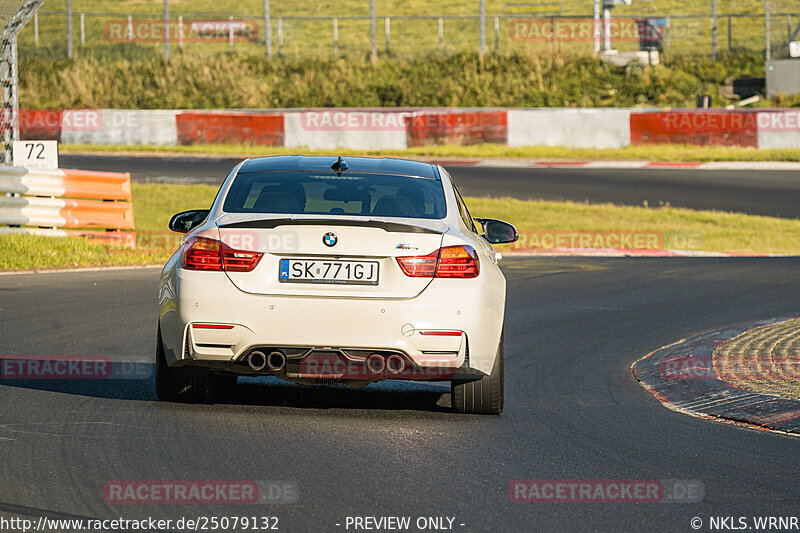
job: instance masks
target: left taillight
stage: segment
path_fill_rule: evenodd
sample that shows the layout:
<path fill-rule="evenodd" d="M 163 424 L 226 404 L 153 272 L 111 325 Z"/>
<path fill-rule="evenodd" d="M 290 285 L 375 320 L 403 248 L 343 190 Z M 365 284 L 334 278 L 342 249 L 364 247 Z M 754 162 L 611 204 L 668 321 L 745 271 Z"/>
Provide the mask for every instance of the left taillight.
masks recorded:
<path fill-rule="evenodd" d="M 182 256 L 182 267 L 191 270 L 240 272 L 250 272 L 257 266 L 264 253 L 233 249 L 224 243 L 217 240 L 205 237 L 196 237 L 186 243 Z"/>

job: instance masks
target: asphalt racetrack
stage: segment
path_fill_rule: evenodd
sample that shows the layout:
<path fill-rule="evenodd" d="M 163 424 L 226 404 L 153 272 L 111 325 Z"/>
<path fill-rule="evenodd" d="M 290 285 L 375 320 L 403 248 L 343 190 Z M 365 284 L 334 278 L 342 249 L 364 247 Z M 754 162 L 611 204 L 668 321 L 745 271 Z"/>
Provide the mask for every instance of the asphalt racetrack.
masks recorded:
<path fill-rule="evenodd" d="M 464 194 L 470 196 L 509 196 L 521 199 L 566 200 L 595 203 L 609 202 L 621 205 L 642 205 L 645 201 L 650 206 L 669 205 L 694 209 L 713 209 L 760 215 L 793 218 L 800 217 L 800 182 L 797 171 L 767 170 L 624 169 L 526 168 L 493 168 L 446 165 Z M 230 158 L 103 155 L 67 155 L 59 156 L 62 168 L 131 172 L 134 181 L 220 184 L 229 171 L 240 159 Z"/>
<path fill-rule="evenodd" d="M 505 330 L 506 411 L 500 416 L 470 416 L 451 413 L 449 389 L 427 384 L 380 384 L 361 389 L 323 386 L 307 389 L 269 379 L 244 381 L 227 399 L 212 405 L 167 404 L 156 401 L 152 380 L 0 381 L 0 464 L 0 516 L 118 518 L 277 515 L 281 531 L 345 531 L 346 516 L 453 516 L 455 531 L 692 531 L 690 520 L 699 516 L 706 531 L 710 517 L 748 517 L 797 515 L 800 504 L 797 476 L 798 438 L 694 418 L 667 410 L 630 375 L 631 363 L 654 349 L 697 332 L 762 318 L 796 314 L 800 258 L 615 259 L 611 258 L 508 258 L 503 262 L 509 289 Z M 7 355 L 106 355 L 113 358 L 152 357 L 155 342 L 158 269 L 0 276 L 0 353 Z M 104 485 L 113 480 L 289 480 L 299 488 L 298 503 L 290 505 L 114 505 L 104 500 Z M 520 479 L 679 479 L 701 481 L 706 490 L 701 503 L 512 503 L 508 493 L 509 482 Z"/>

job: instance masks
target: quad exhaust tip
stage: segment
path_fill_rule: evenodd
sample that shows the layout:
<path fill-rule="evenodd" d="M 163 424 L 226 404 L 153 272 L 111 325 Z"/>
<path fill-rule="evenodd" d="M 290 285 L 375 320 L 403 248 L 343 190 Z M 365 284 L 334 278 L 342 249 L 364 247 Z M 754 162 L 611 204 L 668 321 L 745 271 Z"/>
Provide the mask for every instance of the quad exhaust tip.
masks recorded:
<path fill-rule="evenodd" d="M 394 374 L 399 373 L 403 371 L 405 366 L 405 362 L 403 358 L 397 354 L 393 354 L 388 357 L 386 361 L 386 367 L 388 371 Z"/>
<path fill-rule="evenodd" d="M 279 372 L 285 367 L 286 363 L 286 359 L 285 355 L 281 352 L 277 351 L 272 351 L 269 355 L 267 359 L 267 365 L 270 370 L 274 372 Z"/>
<path fill-rule="evenodd" d="M 257 372 L 263 370 L 267 364 L 267 359 L 263 352 L 258 351 L 254 351 L 249 354 L 247 358 L 247 362 L 249 366 L 252 370 Z"/>
<path fill-rule="evenodd" d="M 386 361 L 382 355 L 376 354 L 372 354 L 365 359 L 365 364 L 369 372 L 373 374 L 378 374 L 382 372 L 386 367 Z"/>

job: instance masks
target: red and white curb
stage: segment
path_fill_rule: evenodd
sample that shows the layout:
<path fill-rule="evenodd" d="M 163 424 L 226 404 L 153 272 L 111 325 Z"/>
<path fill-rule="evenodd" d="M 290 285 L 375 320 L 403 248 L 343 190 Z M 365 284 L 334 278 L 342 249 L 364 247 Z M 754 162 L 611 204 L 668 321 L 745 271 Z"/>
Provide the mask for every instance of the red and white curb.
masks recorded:
<path fill-rule="evenodd" d="M 731 327 L 689 337 L 651 352 L 631 365 L 631 374 L 668 409 L 695 417 L 743 425 L 753 428 L 800 435 L 800 400 L 756 392 L 744 389 L 722 380 L 712 362 L 714 352 L 717 348 L 751 329 L 778 324 L 798 317 L 780 317 Z"/>

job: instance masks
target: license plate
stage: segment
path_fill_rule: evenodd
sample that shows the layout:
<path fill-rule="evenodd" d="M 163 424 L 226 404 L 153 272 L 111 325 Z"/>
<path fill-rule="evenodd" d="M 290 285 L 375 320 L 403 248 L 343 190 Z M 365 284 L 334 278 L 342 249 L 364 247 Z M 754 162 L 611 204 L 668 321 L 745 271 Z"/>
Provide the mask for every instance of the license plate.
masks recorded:
<path fill-rule="evenodd" d="M 374 285 L 378 284 L 379 263 L 375 261 L 309 260 L 300 259 L 280 259 L 279 282 L 316 283 Z"/>

